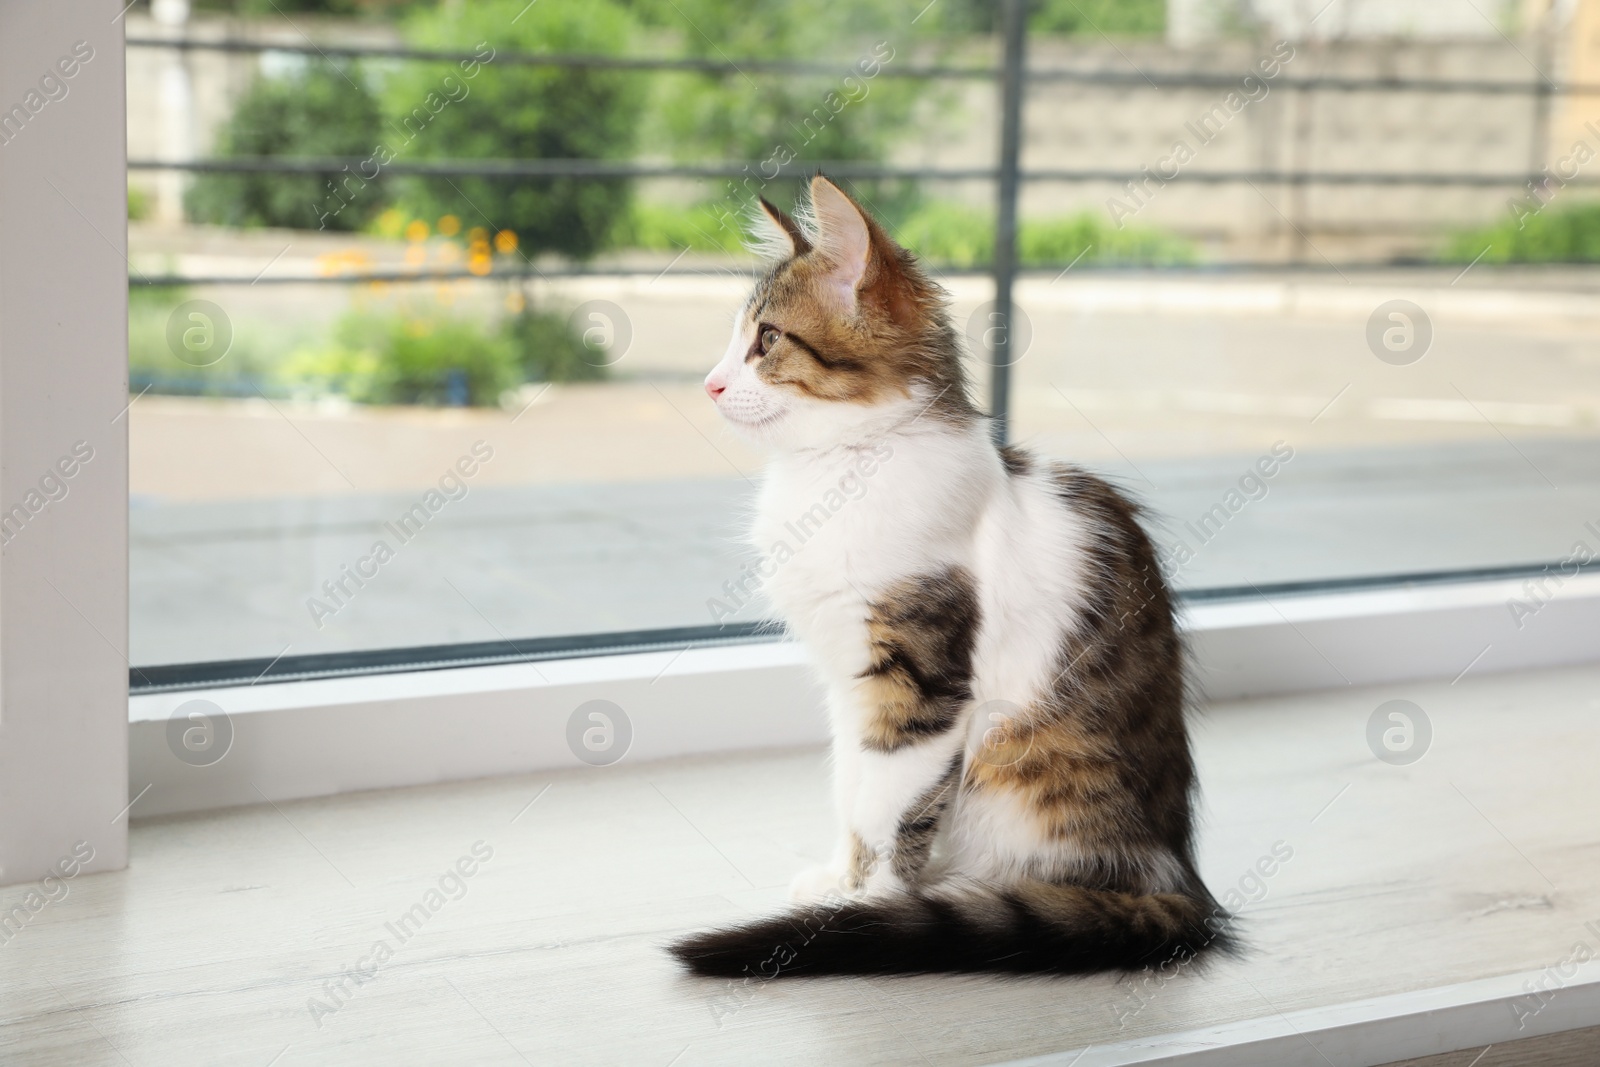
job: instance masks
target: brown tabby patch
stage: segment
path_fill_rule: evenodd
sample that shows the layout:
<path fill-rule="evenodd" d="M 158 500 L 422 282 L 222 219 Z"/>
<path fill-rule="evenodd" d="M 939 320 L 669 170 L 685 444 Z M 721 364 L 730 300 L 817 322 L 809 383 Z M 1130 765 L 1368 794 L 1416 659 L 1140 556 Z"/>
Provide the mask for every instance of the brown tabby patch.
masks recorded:
<path fill-rule="evenodd" d="M 999 449 L 1001 460 L 1007 473 L 1014 477 L 1028 473 L 1032 468 L 1032 457 L 1023 449 L 1015 445 L 1006 445 Z"/>
<path fill-rule="evenodd" d="M 848 870 L 845 879 L 845 888 L 852 891 L 862 887 L 876 866 L 877 858 L 874 850 L 867 846 L 860 836 L 852 831 L 850 835 L 851 841 L 851 853 Z"/>
<path fill-rule="evenodd" d="M 1059 495 L 1089 526 L 1089 597 L 1078 626 L 1062 643 L 1059 674 L 1051 690 L 1010 725 L 999 745 L 968 768 L 968 788 L 1017 793 L 1051 839 L 1070 842 L 1090 860 L 1074 877 L 1086 885 L 1133 890 L 1138 864 L 1129 859 L 1167 852 L 1192 867 L 1190 797 L 1195 779 L 1184 722 L 1184 665 L 1171 602 L 1150 541 L 1138 522 L 1138 507 L 1103 480 L 1076 468 L 1054 463 L 1048 470 Z"/>
<path fill-rule="evenodd" d="M 1086 891 L 1083 887 L 1032 882 L 1015 887 L 1006 901 L 1013 907 L 1034 913 L 1057 916 L 1072 915 L 1088 934 L 1096 927 L 1143 926 L 1155 929 L 1178 929 L 1198 926 L 1203 916 L 1193 899 L 1177 893 L 1140 894 Z"/>
<path fill-rule="evenodd" d="M 929 860 L 932 847 L 944 817 L 958 791 L 964 753 L 958 752 L 941 778 L 914 802 L 899 822 L 893 856 L 893 871 L 905 883 L 914 883 Z"/>
<path fill-rule="evenodd" d="M 861 692 L 870 711 L 864 730 L 864 747 L 874 751 L 891 752 L 952 729 L 971 696 L 972 653 L 979 620 L 975 582 L 966 568 L 950 567 L 940 572 L 900 581 L 869 605 L 868 628 L 871 664 L 861 677 Z"/>

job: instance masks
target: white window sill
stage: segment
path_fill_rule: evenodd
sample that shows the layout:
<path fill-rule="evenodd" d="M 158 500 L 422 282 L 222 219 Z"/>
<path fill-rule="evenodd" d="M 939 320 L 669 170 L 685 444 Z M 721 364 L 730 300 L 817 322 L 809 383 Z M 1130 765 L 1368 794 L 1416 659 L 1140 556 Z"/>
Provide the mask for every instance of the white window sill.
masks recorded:
<path fill-rule="evenodd" d="M 1463 1067 L 1472 1062 L 1470 1051 L 1596 1026 L 1600 1021 L 1600 961 L 1578 966 L 1570 977 L 1554 978 L 1548 969 L 1426 989 L 1099 1046 L 1086 1047 L 1013 1062 L 1003 1067 L 1123 1067 L 1127 1065 L 1186 1067 L 1377 1067 L 1450 1052 L 1464 1052 Z"/>
<path fill-rule="evenodd" d="M 538 993 L 483 1008 L 517 1048 L 580 1048 L 606 1059 L 665 1063 L 691 1042 L 701 1058 L 743 1063 L 776 1046 L 860 1062 L 931 1059 L 1084 1067 L 1139 1063 L 1211 1067 L 1365 1067 L 1451 1052 L 1462 1067 L 1493 1043 L 1487 1062 L 1546 1063 L 1546 1050 L 1515 1044 L 1529 1038 L 1584 1042 L 1600 1017 L 1600 937 L 1593 884 L 1597 667 L 1480 675 L 1487 654 L 1461 679 L 1459 666 L 1432 678 L 1215 704 L 1196 726 L 1196 754 L 1203 784 L 1200 860 L 1208 884 L 1224 898 L 1284 843 L 1293 853 L 1238 906 L 1251 955 L 1173 978 L 1106 976 L 1063 983 L 961 978 L 919 978 L 893 982 L 813 982 L 766 989 L 684 981 L 659 951 L 671 934 L 773 911 L 794 871 L 824 855 L 829 841 L 825 760 L 818 748 L 646 762 L 638 748 L 617 765 L 312 800 L 144 822 L 133 830 L 141 871 L 84 883 L 69 903 L 84 922 L 134 930 L 183 959 L 216 959 L 227 975 L 218 1009 L 261 1020 L 256 1045 L 281 1039 L 276 1005 L 334 973 L 366 944 L 358 932 L 329 949 L 326 934 L 276 917 L 366 909 L 329 860 L 363 888 L 399 886 L 463 833 L 493 838 L 500 864 L 436 930 L 434 948 L 388 977 L 431 991 L 445 972 L 469 996 L 510 983 Z M 171 988 L 170 967 L 158 965 L 65 988 L 137 1008 L 112 1039 L 149 1053 L 194 994 Z M 1377 641 L 1398 621 L 1438 638 L 1440 599 L 1499 608 L 1490 597 L 1457 590 L 1385 612 L 1339 615 L 1308 602 L 1276 605 L 1310 641 L 1330 642 L 1340 618 Z M 1392 767 L 1367 750 L 1361 727 L 1378 704 L 1409 697 L 1434 716 L 1433 743 L 1420 763 Z M 464 734 L 493 723 L 479 703 L 489 693 L 520 693 L 522 716 L 536 723 L 567 709 L 539 701 L 615 675 L 649 693 L 651 668 L 618 672 L 619 656 L 530 688 L 482 686 L 463 700 Z M 413 998 L 379 993 L 329 1036 L 307 1029 L 306 1043 L 447 1026 L 468 1009 L 451 1001 L 419 1023 Z M 240 936 L 232 890 L 244 884 L 276 941 L 240 976 L 237 949 L 215 954 Z M 651 1028 L 607 1028 L 581 1009 L 593 990 L 573 974 L 616 975 L 613 1017 L 656 1019 Z M 690 667 L 688 652 L 654 685 L 705 689 L 719 674 Z M 784 645 L 768 645 L 769 666 L 729 672 L 755 691 L 786 669 Z M 23 961 L 56 959 L 62 940 L 28 929 Z M 1240 632 L 1195 621 L 1197 644 Z M 666 700 L 643 710 L 664 727 L 675 725 Z M 549 758 L 575 765 L 556 729 Z M 438 751 L 448 757 L 460 740 L 437 728 Z M 79 939 L 93 926 L 59 924 L 57 935 Z M 1554 603 L 1537 617 L 1541 629 L 1561 619 Z M 159 882 L 131 895 L 122 878 Z M 38 1000 L 57 1014 L 53 993 L 40 985 Z M 700 724 L 714 712 L 684 704 Z M 324 759 L 317 742 L 296 756 Z M 1558 646 L 1554 631 L 1531 647 Z"/>

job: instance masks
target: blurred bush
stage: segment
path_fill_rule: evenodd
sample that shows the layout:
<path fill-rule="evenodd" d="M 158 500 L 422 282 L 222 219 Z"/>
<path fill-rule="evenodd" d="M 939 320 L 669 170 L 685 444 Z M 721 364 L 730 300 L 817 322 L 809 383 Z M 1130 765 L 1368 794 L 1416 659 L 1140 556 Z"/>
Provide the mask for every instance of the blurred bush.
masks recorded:
<path fill-rule="evenodd" d="M 1600 262 L 1600 203 L 1589 202 L 1549 208 L 1536 215 L 1528 214 L 1520 220 L 1513 216 L 1494 226 L 1457 231 L 1447 239 L 1441 258 L 1448 262 L 1521 263 L 1577 263 Z"/>
<path fill-rule="evenodd" d="M 1036 33 L 1129 37 L 1160 37 L 1165 34 L 1167 0 L 1034 0 L 1029 20 L 1030 31 Z M 970 32 L 994 32 L 998 23 L 998 5 L 995 0 L 945 0 L 949 10 L 945 19 L 950 28 Z"/>
<path fill-rule="evenodd" d="M 1159 228 L 1129 225 L 1119 229 L 1091 212 L 1062 218 L 1021 221 L 1018 239 L 1019 259 L 1024 266 L 1064 266 L 1076 260 L 1084 264 L 1153 266 L 1193 264 L 1200 259 L 1194 244 Z M 968 268 L 988 265 L 993 258 L 993 213 L 948 202 L 933 201 L 909 209 L 892 226 L 894 237 L 931 264 Z M 689 208 L 643 203 L 636 205 L 629 226 L 619 235 L 619 243 L 642 249 L 738 252 L 744 248 L 742 236 L 729 228 L 719 228 L 715 206 L 703 204 Z M 749 221 L 741 215 L 739 220 L 747 229 Z"/>
<path fill-rule="evenodd" d="M 318 394 L 342 394 L 360 403 L 456 406 L 497 404 L 501 393 L 519 383 L 517 361 L 510 345 L 500 336 L 483 328 L 477 321 L 430 313 L 411 313 L 391 316 L 353 312 L 341 321 L 330 344 L 296 350 L 290 357 L 282 373 L 296 388 Z"/>
<path fill-rule="evenodd" d="M 479 320 L 453 316 L 430 306 L 391 313 L 368 311 L 348 314 L 337 326 L 329 343 L 300 347 L 289 356 L 279 375 L 292 391 L 313 396 L 340 395 L 359 403 L 440 406 L 492 406 L 500 403 L 502 395 L 527 381 L 599 380 L 606 376 L 604 352 L 584 345 L 561 315 L 527 308 L 490 328 Z"/>
<path fill-rule="evenodd" d="M 1042 0 L 1035 7 L 1029 19 L 1029 29 L 1035 32 L 1075 35 L 1101 35 L 1132 37 L 1162 37 L 1166 28 L 1166 0 Z M 992 0 L 982 6 L 993 7 Z"/>
<path fill-rule="evenodd" d="M 469 74 L 458 64 L 408 63 L 389 79 L 383 96 L 391 122 L 384 141 L 400 159 L 632 159 L 646 85 L 640 74 L 611 70 L 497 66 L 490 57 Z M 400 183 L 400 206 L 422 218 L 454 214 L 474 225 L 514 230 L 530 253 L 555 252 L 584 259 L 605 247 L 628 213 L 632 187 L 628 181 L 575 178 L 500 180 L 458 177 L 447 179 L 408 178 Z M 578 54 L 616 54 L 626 50 L 636 26 L 626 7 L 611 0 L 530 4 L 525 0 L 477 0 L 415 11 L 402 25 L 411 47 L 491 54 L 491 50 Z"/>
<path fill-rule="evenodd" d="M 167 334 L 169 320 L 178 306 L 189 299 L 190 293 L 182 287 L 135 285 L 129 286 L 129 369 L 131 392 L 136 393 L 148 387 L 157 394 L 221 396 L 256 396 L 255 384 L 269 376 L 271 361 L 258 332 L 234 330 L 230 348 L 216 363 L 198 367 L 178 358 L 170 347 Z"/>
<path fill-rule="evenodd" d="M 523 380 L 560 382 L 601 380 L 608 376 L 607 355 L 602 347 L 588 344 L 574 330 L 566 318 L 549 312 L 528 308 L 502 322 L 502 332 L 512 347 Z"/>
<path fill-rule="evenodd" d="M 1085 213 L 1060 219 L 1021 220 L 1018 235 L 1018 256 L 1024 266 L 1065 266 L 1076 260 L 1080 264 L 1157 266 L 1195 263 L 1199 257 L 1192 243 L 1156 228 L 1128 225 L 1117 229 L 1096 214 Z M 894 232 L 899 241 L 931 263 L 959 267 L 984 267 L 992 261 L 994 240 L 992 213 L 946 202 L 933 202 L 911 213 Z"/>
<path fill-rule="evenodd" d="M 1198 253 L 1192 243 L 1176 235 L 1152 226 L 1126 225 L 1120 228 L 1111 225 L 1097 213 L 1086 212 L 1072 217 L 1043 220 L 1023 220 L 1019 227 L 1018 244 L 1020 261 L 1027 266 L 1066 266 L 1082 254 L 1081 264 L 1144 266 L 1188 265 L 1198 262 Z"/>
<path fill-rule="evenodd" d="M 377 100 L 367 88 L 356 65 L 346 69 L 320 61 L 279 77 L 258 76 L 219 131 L 213 155 L 220 158 L 274 156 L 368 158 L 380 136 L 381 118 Z M 336 171 L 316 174 L 259 173 L 251 174 L 203 173 L 197 176 L 186 197 L 186 214 L 195 221 L 239 227 L 267 226 L 306 229 L 358 230 L 386 205 L 383 176 L 371 181 Z M 344 182 L 343 198 L 334 193 L 337 182 Z"/>
<path fill-rule="evenodd" d="M 191 368 L 177 360 L 168 347 L 166 336 L 167 320 L 174 309 L 187 298 L 187 291 L 180 287 L 135 285 L 129 285 L 129 374 L 133 393 L 155 380 L 198 379 Z M 158 392 L 170 391 L 157 388 Z"/>
<path fill-rule="evenodd" d="M 946 202 L 931 202 L 914 211 L 894 228 L 893 234 L 898 241 L 931 264 L 970 267 L 991 262 L 994 246 L 993 215 L 984 211 Z"/>
<path fill-rule="evenodd" d="M 747 225 L 742 218 L 730 221 L 720 217 L 716 206 L 705 203 L 689 206 L 636 202 L 623 226 L 616 232 L 617 247 L 677 251 L 687 248 L 694 251 L 727 252 L 737 253 L 744 250 L 745 242 L 743 232 Z"/>

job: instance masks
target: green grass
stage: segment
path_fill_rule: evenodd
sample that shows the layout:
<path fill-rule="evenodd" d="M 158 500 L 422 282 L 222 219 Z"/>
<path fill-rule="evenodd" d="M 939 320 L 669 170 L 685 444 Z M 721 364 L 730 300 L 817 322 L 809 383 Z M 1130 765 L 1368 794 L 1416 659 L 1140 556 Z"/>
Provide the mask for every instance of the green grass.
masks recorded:
<path fill-rule="evenodd" d="M 1115 265 L 1156 266 L 1193 264 L 1199 258 L 1192 243 L 1153 227 L 1128 225 L 1119 229 L 1094 213 L 1088 212 L 1052 219 L 1023 219 L 1018 228 L 1018 254 L 1022 265 L 1036 267 L 1063 266 L 1076 261 L 1081 265 Z M 897 240 L 931 263 L 966 268 L 988 265 L 993 255 L 993 216 L 984 211 L 947 203 L 930 203 L 916 210 L 896 230 Z"/>
<path fill-rule="evenodd" d="M 1166 0 L 1043 0 L 1033 11 L 1029 20 L 1030 29 L 1036 32 L 1099 37 L 1103 35 L 1160 39 L 1166 28 Z"/>
<path fill-rule="evenodd" d="M 1482 253 L 1482 263 L 1600 263 L 1600 201 L 1549 207 L 1539 213 L 1509 218 L 1491 226 L 1457 231 L 1448 237 L 1440 256 L 1445 262 L 1472 262 Z"/>
<path fill-rule="evenodd" d="M 1019 227 L 1019 256 L 1024 266 L 1064 266 L 1076 260 L 1081 264 L 1159 266 L 1192 264 L 1199 259 L 1193 244 L 1158 228 L 1129 225 L 1119 229 L 1091 211 L 1059 218 L 1024 220 Z M 946 202 L 928 202 L 916 208 L 892 231 L 897 240 L 933 265 L 966 268 L 988 265 L 993 255 L 993 215 L 985 211 Z M 622 247 L 668 251 L 740 252 L 744 246 L 744 235 L 719 222 L 719 205 L 704 204 L 686 208 L 659 204 L 637 204 L 617 242 Z M 743 226 L 749 222 L 741 216 L 735 220 Z"/>

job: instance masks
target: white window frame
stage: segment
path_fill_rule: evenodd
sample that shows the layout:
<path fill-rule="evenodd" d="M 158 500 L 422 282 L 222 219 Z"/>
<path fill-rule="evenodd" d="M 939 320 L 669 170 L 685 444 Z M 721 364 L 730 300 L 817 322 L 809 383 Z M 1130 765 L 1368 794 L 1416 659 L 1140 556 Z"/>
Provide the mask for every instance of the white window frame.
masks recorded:
<path fill-rule="evenodd" d="M 568 720 L 589 700 L 607 700 L 620 707 L 632 726 L 628 761 L 826 742 L 827 732 L 819 691 L 800 645 L 778 640 L 721 646 L 136 694 L 130 699 L 132 791 L 145 791 L 135 814 L 145 816 L 316 795 L 582 766 L 567 740 Z M 1600 573 L 1571 577 L 1536 615 L 1519 620 L 1508 604 L 1527 595 L 1522 579 L 1425 585 L 1194 604 L 1183 616 L 1196 686 L 1209 701 L 1600 661 Z M 177 759 L 167 743 L 169 718 L 196 699 L 212 703 L 228 716 L 234 750 L 211 766 L 196 767 Z"/>
<path fill-rule="evenodd" d="M 0 145 L 0 511 L 21 505 L 30 515 L 0 546 L 0 884 L 36 881 L 89 846 L 94 855 L 80 870 L 119 869 L 127 859 L 127 373 L 126 128 L 123 29 L 117 0 L 14 0 L 0 5 L 0 110 L 22 104 L 32 116 Z M 78 441 L 93 452 L 88 463 L 68 462 Z"/>
<path fill-rule="evenodd" d="M 1015 1062 L 1006 1067 L 1109 1067 L 1134 1064 L 1165 1067 L 1280 1067 L 1290 1064 L 1378 1067 L 1441 1054 L 1472 1050 L 1589 1028 L 1600 1018 L 1600 961 L 1589 961 L 1569 980 L 1564 977 L 1556 994 L 1548 993 L 1551 971 L 1526 972 L 1255 1018 L 1188 1031 L 1058 1052 Z M 1541 990 L 1542 997 L 1530 997 L 1529 990 Z M 1539 1007 L 1530 1012 L 1529 1000 Z"/>

